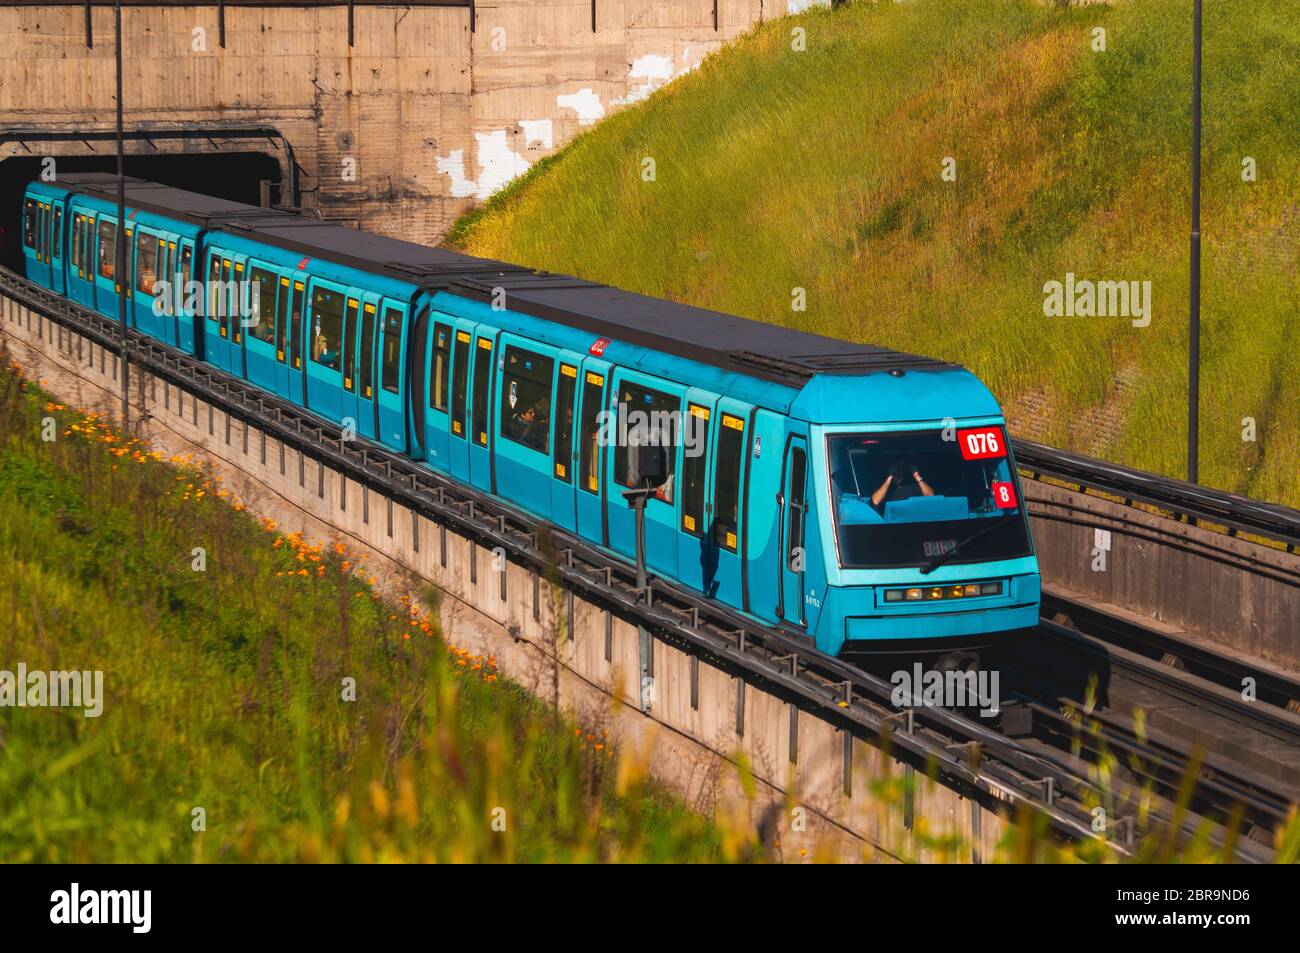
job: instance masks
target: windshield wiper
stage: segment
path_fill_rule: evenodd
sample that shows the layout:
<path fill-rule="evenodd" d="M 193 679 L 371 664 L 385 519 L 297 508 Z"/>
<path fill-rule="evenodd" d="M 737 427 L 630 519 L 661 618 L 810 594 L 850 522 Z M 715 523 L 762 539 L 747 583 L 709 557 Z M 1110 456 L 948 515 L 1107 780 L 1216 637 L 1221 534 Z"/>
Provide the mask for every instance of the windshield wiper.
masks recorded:
<path fill-rule="evenodd" d="M 941 555 L 934 558 L 919 571 L 923 574 L 929 574 L 956 554 L 965 546 L 983 537 L 1002 525 L 1009 518 L 1016 514 L 1008 513 L 995 519 L 987 526 L 958 543 L 951 549 Z"/>

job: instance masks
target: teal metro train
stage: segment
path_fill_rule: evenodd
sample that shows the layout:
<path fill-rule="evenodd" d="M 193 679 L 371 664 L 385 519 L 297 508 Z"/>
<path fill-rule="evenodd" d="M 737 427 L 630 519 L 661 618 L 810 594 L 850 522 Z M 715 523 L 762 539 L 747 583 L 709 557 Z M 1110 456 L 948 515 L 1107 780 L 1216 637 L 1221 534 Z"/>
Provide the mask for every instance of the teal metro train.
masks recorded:
<path fill-rule="evenodd" d="M 809 642 L 831 655 L 966 653 L 1038 624 L 1040 577 L 1024 500 L 1000 408 L 988 389 L 969 371 L 938 360 L 819 336 L 626 292 L 594 283 L 365 233 L 294 212 L 254 207 L 134 179 L 126 180 L 126 273 L 117 275 L 117 179 L 88 172 L 28 186 L 23 198 L 21 232 L 27 278 L 90 309 L 119 320 L 119 281 L 126 282 L 126 320 L 133 328 L 441 473 L 630 560 L 635 554 L 635 517 L 623 495 L 630 478 L 625 421 L 647 420 L 665 445 L 667 478 L 646 503 L 646 559 L 650 571 Z"/>

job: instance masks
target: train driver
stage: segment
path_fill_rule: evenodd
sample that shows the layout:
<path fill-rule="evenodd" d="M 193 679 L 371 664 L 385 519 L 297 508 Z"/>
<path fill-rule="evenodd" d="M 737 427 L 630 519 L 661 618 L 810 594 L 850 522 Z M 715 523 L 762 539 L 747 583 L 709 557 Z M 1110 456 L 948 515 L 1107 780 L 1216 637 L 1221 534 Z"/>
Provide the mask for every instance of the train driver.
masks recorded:
<path fill-rule="evenodd" d="M 872 493 L 871 500 L 873 506 L 880 507 L 887 498 L 890 502 L 918 496 L 935 496 L 933 488 L 926 482 L 915 465 L 906 460 L 897 460 L 892 466 L 879 487 Z"/>

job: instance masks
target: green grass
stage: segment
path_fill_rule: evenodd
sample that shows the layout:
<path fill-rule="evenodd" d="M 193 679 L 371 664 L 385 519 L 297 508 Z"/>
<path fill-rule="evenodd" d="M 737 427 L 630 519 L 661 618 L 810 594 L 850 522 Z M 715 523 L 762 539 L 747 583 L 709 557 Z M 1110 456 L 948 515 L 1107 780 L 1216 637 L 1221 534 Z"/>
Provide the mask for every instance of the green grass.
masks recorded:
<path fill-rule="evenodd" d="M 93 418 L 85 420 L 3 370 L 0 389 L 0 670 L 101 670 L 104 674 L 103 714 L 85 718 L 82 709 L 0 707 L 0 862 L 744 860 L 758 856 L 751 830 L 727 831 L 688 811 L 647 779 L 635 758 L 618 758 L 600 728 L 580 728 L 497 673 L 495 662 L 446 645 L 415 595 L 436 604 L 436 593 L 413 582 L 407 593 L 378 594 L 343 545 L 319 547 L 250 518 L 211 475 L 181 461 L 172 466 Z M 54 442 L 40 439 L 46 416 L 59 422 Z M 344 677 L 356 678 L 356 701 L 344 701 Z M 194 547 L 206 549 L 206 571 L 193 569 Z M 205 811 L 205 830 L 195 831 L 195 807 Z"/>
<path fill-rule="evenodd" d="M 619 112 L 534 169 L 456 225 L 448 241 L 470 251 L 786 325 L 956 360 L 979 374 L 1001 399 L 1019 433 L 1159 472 L 1184 475 L 1188 288 L 1190 7 L 1177 0 L 1155 0 L 1069 10 L 1018 0 L 917 0 L 822 9 L 766 23 L 639 105 Z M 1211 4 L 1205 14 L 1201 482 L 1300 506 L 1300 284 L 1300 214 L 1294 185 L 1300 178 L 1300 20 L 1287 0 L 1261 0 L 1246 7 Z M 1141 329 L 1124 318 L 1045 318 L 1043 284 L 1069 272 L 1081 278 L 1151 281 L 1154 319 Z M 1258 181 L 1241 181 L 1244 156 L 1257 161 Z M 807 289 L 807 311 L 790 309 L 795 287 Z M 807 51 L 790 50 L 794 27 L 806 30 Z M 941 179 L 943 159 L 957 159 L 956 182 Z M 1258 440 L 1242 441 L 1243 418 L 1255 420 Z M 655 159 L 656 181 L 640 177 L 644 157 Z M 1097 27 L 1105 29 L 1106 51 L 1091 49 Z"/>

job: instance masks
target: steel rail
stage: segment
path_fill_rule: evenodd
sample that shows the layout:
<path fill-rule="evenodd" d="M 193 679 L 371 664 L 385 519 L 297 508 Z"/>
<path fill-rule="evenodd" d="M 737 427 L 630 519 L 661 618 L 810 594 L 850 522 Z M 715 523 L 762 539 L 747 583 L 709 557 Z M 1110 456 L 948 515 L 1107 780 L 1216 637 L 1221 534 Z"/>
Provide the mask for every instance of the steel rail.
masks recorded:
<path fill-rule="evenodd" d="M 1157 631 L 1133 621 L 1109 614 L 1102 608 L 1074 601 L 1064 596 L 1045 592 L 1042 597 L 1043 616 L 1055 618 L 1062 614 L 1086 632 L 1089 638 L 1112 645 L 1167 665 L 1166 659 L 1173 657 L 1184 672 L 1226 689 L 1240 692 L 1245 679 L 1253 679 L 1258 701 L 1294 715 L 1300 704 L 1300 679 L 1220 652 L 1191 639 Z M 1300 726 L 1300 718 L 1293 723 Z"/>

